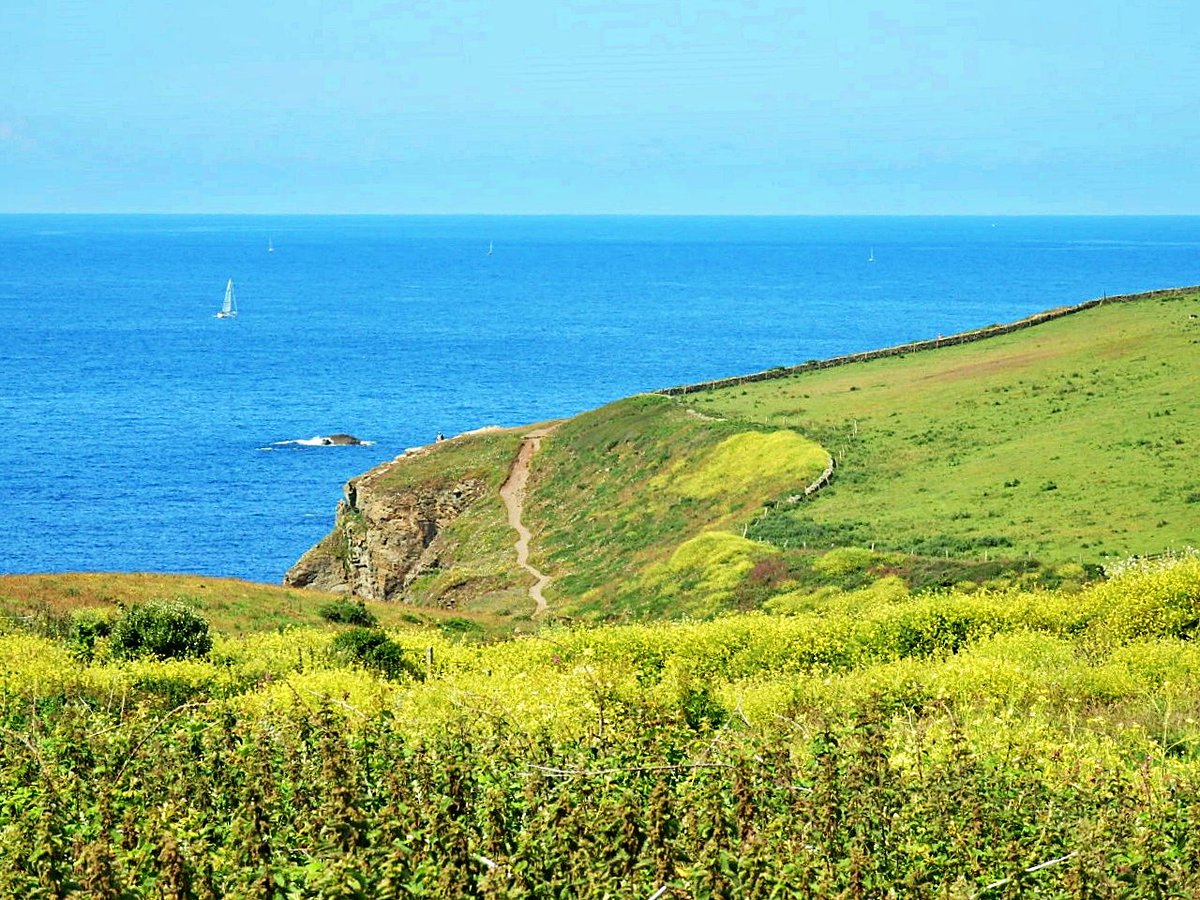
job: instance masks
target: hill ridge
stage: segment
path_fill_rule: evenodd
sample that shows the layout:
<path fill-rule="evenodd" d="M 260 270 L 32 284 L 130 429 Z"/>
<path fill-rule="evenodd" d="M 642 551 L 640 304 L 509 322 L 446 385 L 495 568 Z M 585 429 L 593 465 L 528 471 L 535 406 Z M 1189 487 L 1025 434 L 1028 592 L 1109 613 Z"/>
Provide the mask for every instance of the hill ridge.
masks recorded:
<path fill-rule="evenodd" d="M 528 471 L 521 517 L 527 557 L 515 553 L 504 491 L 531 425 L 444 443 L 419 457 L 399 459 L 350 483 L 333 532 L 288 573 L 289 584 L 308 583 L 420 606 L 472 610 L 521 621 L 547 618 L 539 603 L 529 610 L 529 577 L 553 579 L 552 618 L 706 617 L 729 610 L 758 608 L 778 595 L 821 588 L 855 589 L 894 575 L 911 591 L 963 583 L 996 586 L 1013 581 L 1079 582 L 1111 560 L 1196 542 L 1195 504 L 1200 504 L 1200 473 L 1193 460 L 1188 425 L 1200 411 L 1200 376 L 1192 361 L 1200 336 L 1200 289 L 1169 288 L 1133 295 L 1108 296 L 945 337 L 631 396 L 564 420 L 546 438 Z"/>
<path fill-rule="evenodd" d="M 1156 289 L 1152 291 L 1107 296 L 1088 300 L 1077 304 L 1052 308 L 1009 323 L 1000 323 L 933 339 L 913 342 L 851 354 L 845 354 L 821 360 L 811 360 L 797 365 L 776 367 L 758 372 L 659 389 L 650 393 L 667 396 L 676 396 L 780 378 L 798 374 L 878 359 L 970 343 L 1008 334 L 1107 304 L 1131 302 L 1180 296 L 1200 290 L 1200 285 Z"/>

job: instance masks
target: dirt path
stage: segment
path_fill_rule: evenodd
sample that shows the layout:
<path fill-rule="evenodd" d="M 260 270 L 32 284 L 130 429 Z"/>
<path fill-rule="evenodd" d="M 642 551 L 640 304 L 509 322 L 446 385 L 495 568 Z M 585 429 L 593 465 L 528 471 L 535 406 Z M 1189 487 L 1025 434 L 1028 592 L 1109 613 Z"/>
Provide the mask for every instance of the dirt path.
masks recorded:
<path fill-rule="evenodd" d="M 517 531 L 518 537 L 515 546 L 518 564 L 532 575 L 535 581 L 528 591 L 535 604 L 534 616 L 545 614 L 549 610 L 543 594 L 552 579 L 528 563 L 531 534 L 522 521 L 526 486 L 531 458 L 539 449 L 541 441 L 553 428 L 545 428 L 529 432 L 525 437 L 516 459 L 505 482 L 499 491 L 506 508 L 508 524 Z"/>

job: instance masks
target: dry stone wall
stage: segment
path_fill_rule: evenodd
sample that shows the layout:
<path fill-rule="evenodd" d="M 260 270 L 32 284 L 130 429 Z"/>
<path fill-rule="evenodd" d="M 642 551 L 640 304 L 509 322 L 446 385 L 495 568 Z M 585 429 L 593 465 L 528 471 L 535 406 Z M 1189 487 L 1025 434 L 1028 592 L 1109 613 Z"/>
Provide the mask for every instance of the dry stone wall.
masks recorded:
<path fill-rule="evenodd" d="M 955 345 L 970 343 L 1014 332 L 1103 305 L 1147 299 L 1163 299 L 1198 290 L 1200 286 L 1165 289 L 1143 293 L 1101 297 L 1071 306 L 1060 307 L 1033 315 L 1012 323 L 992 325 L 963 333 L 876 350 L 811 361 L 790 367 L 779 367 L 756 373 L 661 389 L 655 393 L 670 396 L 676 396 L 785 377 L 801 373 Z"/>

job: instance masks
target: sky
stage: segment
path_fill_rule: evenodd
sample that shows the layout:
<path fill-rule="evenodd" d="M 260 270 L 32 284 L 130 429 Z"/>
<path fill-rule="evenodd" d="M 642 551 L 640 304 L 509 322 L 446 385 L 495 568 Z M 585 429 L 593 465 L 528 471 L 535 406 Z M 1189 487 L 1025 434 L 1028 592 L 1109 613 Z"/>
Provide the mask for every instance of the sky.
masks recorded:
<path fill-rule="evenodd" d="M 400 3 L 299 0 L 6 0 L 0 4 L 0 212 L 859 215 L 1190 214 L 1199 212 L 1200 13 L 1192 0 L 930 0 L 774 2 L 418 0 Z"/>

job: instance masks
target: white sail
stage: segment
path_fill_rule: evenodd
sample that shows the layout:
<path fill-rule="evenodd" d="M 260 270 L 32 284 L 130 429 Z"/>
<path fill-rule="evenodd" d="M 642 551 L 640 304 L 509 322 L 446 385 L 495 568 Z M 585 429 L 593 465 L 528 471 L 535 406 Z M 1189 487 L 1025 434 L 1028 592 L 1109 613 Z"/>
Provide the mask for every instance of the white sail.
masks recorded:
<path fill-rule="evenodd" d="M 232 318 L 237 316 L 237 312 L 236 297 L 234 291 L 232 279 L 229 279 L 226 290 L 221 310 L 216 315 L 217 318 Z"/>

